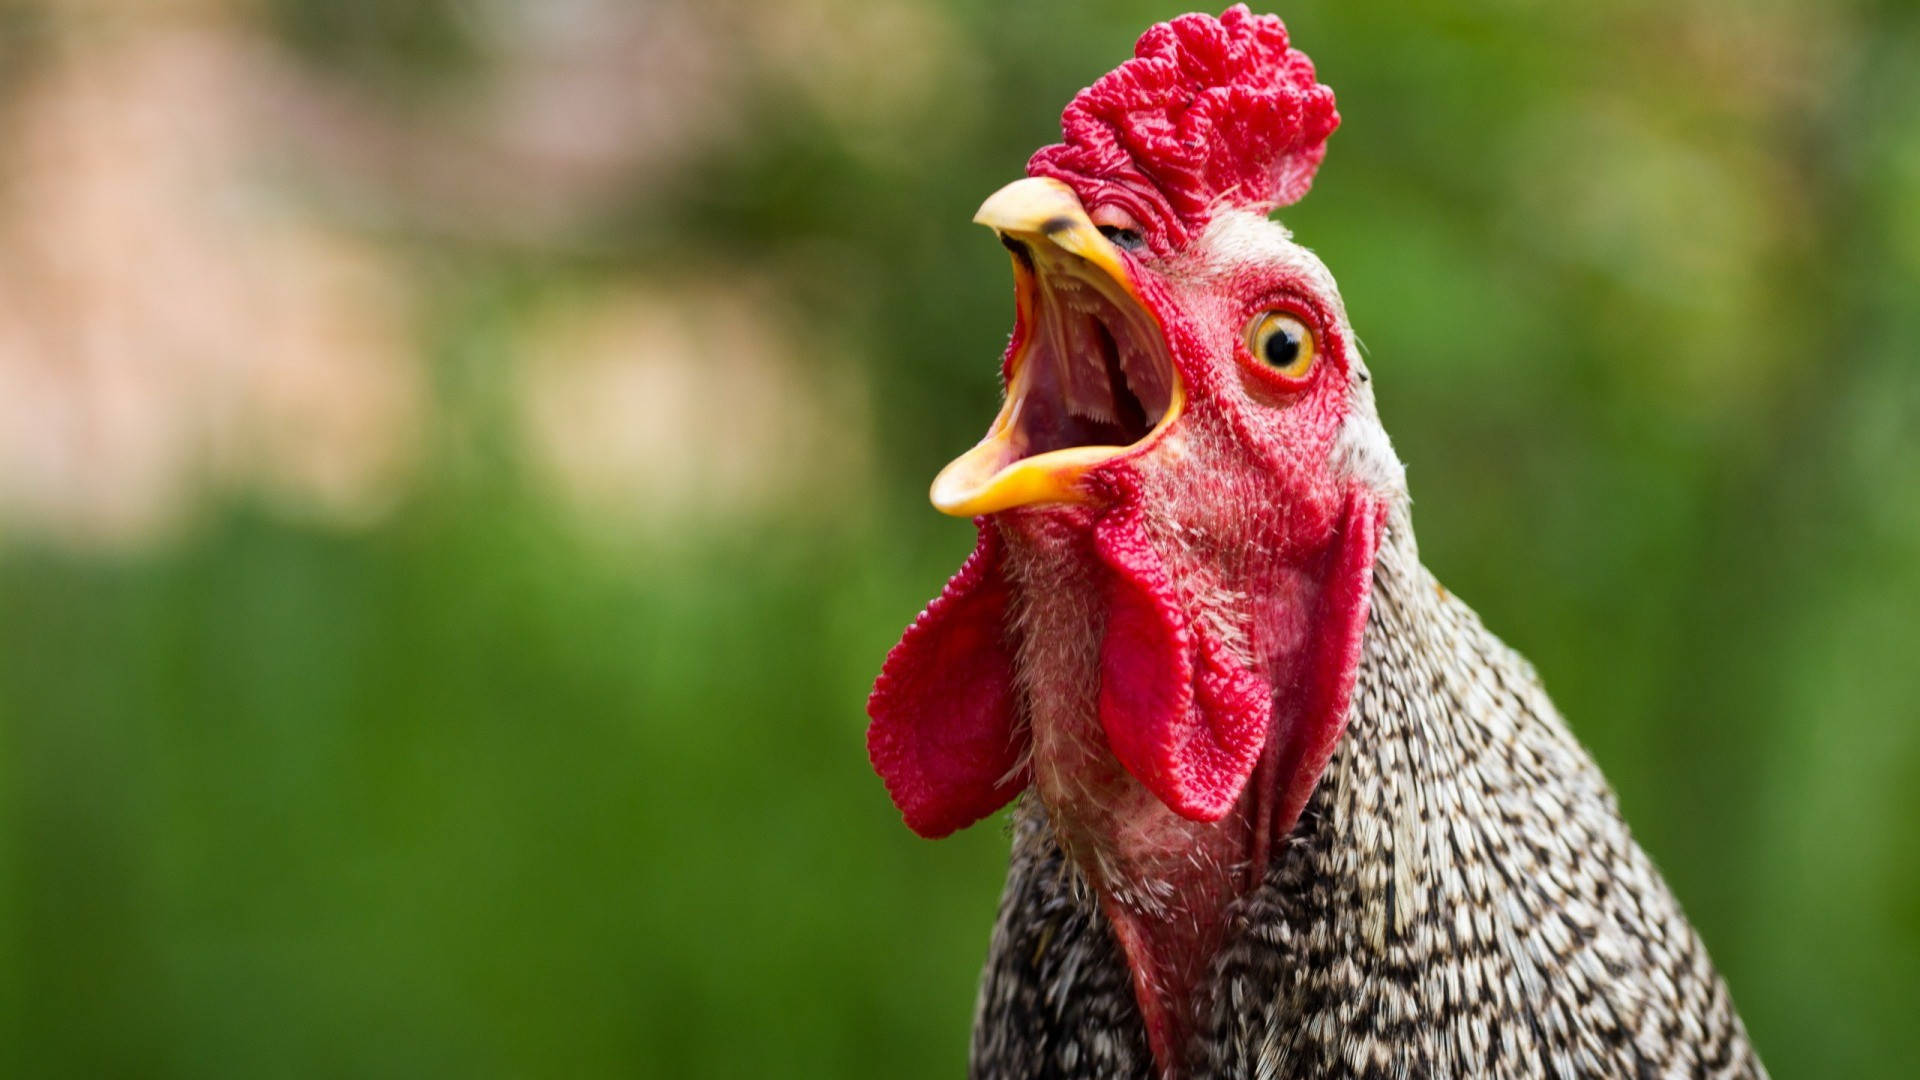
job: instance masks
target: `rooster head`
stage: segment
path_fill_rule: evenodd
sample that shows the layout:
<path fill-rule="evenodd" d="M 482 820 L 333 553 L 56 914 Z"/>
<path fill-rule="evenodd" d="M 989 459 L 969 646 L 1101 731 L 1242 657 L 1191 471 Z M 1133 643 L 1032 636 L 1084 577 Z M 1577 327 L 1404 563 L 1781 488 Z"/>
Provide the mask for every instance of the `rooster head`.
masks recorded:
<path fill-rule="evenodd" d="M 1305 194 L 1338 119 L 1332 96 L 1277 19 L 1236 6 L 1217 18 L 1191 14 L 1150 28 L 1129 60 L 1080 93 L 1063 113 L 1064 141 L 1033 154 L 1027 176 L 989 197 L 977 216 L 1012 254 L 1017 320 L 1002 366 L 1007 399 L 985 438 L 939 474 L 931 498 L 942 512 L 976 519 L 979 546 L 888 657 L 869 704 L 871 757 L 910 828 L 939 837 L 993 812 L 1033 782 L 1057 818 L 1077 811 L 1061 802 L 1149 805 L 1196 825 L 1235 819 L 1263 837 L 1290 831 L 1344 727 L 1384 509 L 1402 489 L 1401 471 L 1375 415 L 1371 389 L 1331 274 L 1267 214 Z M 1035 718 L 1049 695 L 1079 695 L 1110 778 L 1054 777 L 1086 759 L 1055 753 Z M 1030 611 L 1067 601 L 1087 610 L 1089 679 L 1054 678 Z M 1031 570 L 1046 560 L 1075 562 L 1085 573 L 1052 576 Z"/>

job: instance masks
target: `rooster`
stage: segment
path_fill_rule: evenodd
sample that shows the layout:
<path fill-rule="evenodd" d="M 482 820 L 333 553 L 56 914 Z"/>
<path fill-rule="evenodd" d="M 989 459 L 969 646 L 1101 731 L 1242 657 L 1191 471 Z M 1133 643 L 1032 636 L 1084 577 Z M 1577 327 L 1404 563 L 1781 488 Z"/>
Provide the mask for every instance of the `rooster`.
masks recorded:
<path fill-rule="evenodd" d="M 1338 120 L 1332 95 L 1277 19 L 1236 6 L 1217 18 L 1191 14 L 1148 29 L 1130 59 L 1080 93 L 1063 113 L 1063 141 L 1034 153 L 1024 178 L 991 195 L 976 215 L 1011 253 L 1017 320 L 1002 366 L 1007 398 L 984 440 L 939 473 L 930 493 L 939 511 L 974 519 L 978 546 L 887 657 L 869 702 L 871 760 L 910 829 L 938 838 L 1018 801 L 1010 868 L 976 1008 L 970 1071 L 981 1080 L 1054 1077 L 1760 1077 L 1766 1074 L 1699 939 L 1622 820 L 1607 784 L 1556 713 L 1533 671 L 1420 565 L 1401 465 L 1377 416 L 1370 380 L 1329 270 L 1267 214 L 1304 196 Z"/>

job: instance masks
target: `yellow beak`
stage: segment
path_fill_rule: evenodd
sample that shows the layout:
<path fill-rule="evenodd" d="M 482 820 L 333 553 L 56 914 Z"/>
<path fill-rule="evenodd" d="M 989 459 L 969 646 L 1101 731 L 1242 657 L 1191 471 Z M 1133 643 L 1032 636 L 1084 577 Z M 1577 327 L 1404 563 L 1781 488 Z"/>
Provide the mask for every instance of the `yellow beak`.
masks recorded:
<path fill-rule="evenodd" d="M 1129 446 L 1077 445 L 1030 455 L 1020 420 L 1032 379 L 1025 348 L 1011 361 L 1007 399 L 984 439 L 943 469 L 931 484 L 930 501 L 943 513 L 967 518 L 1036 503 L 1087 501 L 1079 481 L 1089 470 L 1132 450 L 1172 424 L 1185 402 L 1177 377 L 1172 380 L 1170 404 L 1147 438 Z M 1067 276 L 1100 290 L 1117 304 L 1137 312 L 1157 338 L 1161 329 L 1138 295 L 1119 249 L 1099 231 L 1070 187 L 1051 178 L 1028 178 L 1009 184 L 989 197 L 972 220 L 992 228 L 1014 253 L 1017 305 L 1032 338 L 1045 278 Z"/>

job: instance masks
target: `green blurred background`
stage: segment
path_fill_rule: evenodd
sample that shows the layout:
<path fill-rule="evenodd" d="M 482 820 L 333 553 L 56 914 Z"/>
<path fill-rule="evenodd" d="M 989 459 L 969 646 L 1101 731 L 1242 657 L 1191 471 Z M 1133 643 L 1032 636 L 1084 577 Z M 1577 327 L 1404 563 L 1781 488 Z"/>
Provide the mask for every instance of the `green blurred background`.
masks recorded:
<path fill-rule="evenodd" d="M 967 218 L 1056 128 L 1059 107 L 1176 7 L 1142 3 L 662 0 L 70 0 L 0 4 L 0 1073 L 12 1076 L 957 1076 L 1006 842 L 991 824 L 936 845 L 904 830 L 864 761 L 862 700 L 884 650 L 970 547 L 971 531 L 924 505 L 930 475 L 985 427 L 1011 307 L 1004 255 Z M 1908 1076 L 1920 1054 L 1920 370 L 1920 15 L 1911 3 L 1821 0 L 1353 5 L 1303 0 L 1282 10 L 1345 116 L 1313 194 L 1284 217 L 1336 272 L 1370 354 L 1383 415 L 1409 468 L 1427 561 L 1536 665 L 1704 934 L 1776 1076 Z"/>

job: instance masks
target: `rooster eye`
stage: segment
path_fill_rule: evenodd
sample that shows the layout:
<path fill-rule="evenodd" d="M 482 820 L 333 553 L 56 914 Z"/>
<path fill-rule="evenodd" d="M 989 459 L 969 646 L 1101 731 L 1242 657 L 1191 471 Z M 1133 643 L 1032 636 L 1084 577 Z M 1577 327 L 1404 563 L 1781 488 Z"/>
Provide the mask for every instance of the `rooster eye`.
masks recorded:
<path fill-rule="evenodd" d="M 1248 344 L 1254 356 L 1281 375 L 1296 379 L 1304 377 L 1311 369 L 1315 354 L 1315 343 L 1311 330 L 1297 317 L 1284 311 L 1269 311 L 1257 317 L 1249 327 Z"/>
<path fill-rule="evenodd" d="M 1144 237 L 1136 230 L 1109 225 L 1102 225 L 1097 228 L 1107 239 L 1122 249 L 1130 252 L 1137 251 L 1145 246 Z"/>

